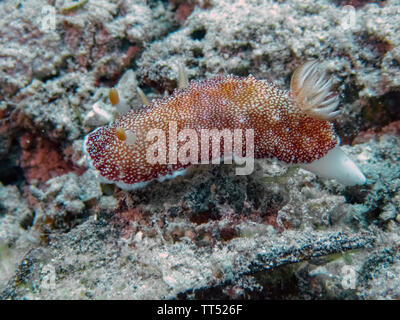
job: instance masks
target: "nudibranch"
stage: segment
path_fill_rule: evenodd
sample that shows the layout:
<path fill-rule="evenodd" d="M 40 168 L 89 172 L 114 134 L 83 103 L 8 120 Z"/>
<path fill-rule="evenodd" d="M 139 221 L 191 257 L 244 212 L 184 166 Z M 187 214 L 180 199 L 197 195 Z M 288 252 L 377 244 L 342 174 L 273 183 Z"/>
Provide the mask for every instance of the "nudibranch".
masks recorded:
<path fill-rule="evenodd" d="M 335 178 L 344 185 L 365 184 L 366 178 L 356 165 L 342 150 L 331 120 L 338 114 L 337 107 L 340 99 L 331 91 L 331 80 L 327 80 L 324 72 L 320 71 L 318 62 L 310 61 L 297 68 L 292 77 L 289 91 L 285 91 L 265 80 L 257 80 L 251 75 L 244 77 L 229 75 L 201 81 L 194 81 L 188 84 L 184 73 L 180 70 L 179 88 L 169 96 L 148 102 L 142 108 L 130 110 L 108 125 L 98 128 L 86 136 L 83 148 L 91 167 L 96 169 L 105 182 L 114 183 L 124 189 L 133 189 L 142 187 L 154 179 L 161 181 L 184 174 L 187 167 L 193 164 L 201 163 L 200 158 L 204 156 L 203 146 L 207 146 L 205 154 L 210 162 L 216 157 L 221 157 L 225 150 L 221 139 L 216 153 L 209 148 L 208 142 L 200 138 L 204 130 L 212 130 L 233 132 L 251 130 L 253 141 L 245 141 L 244 145 L 254 142 L 253 151 L 254 158 L 274 158 L 287 164 L 298 165 L 322 177 Z M 165 143 L 165 149 L 156 149 L 154 155 L 166 161 L 149 161 L 149 148 L 154 152 L 154 145 L 162 147 Z M 119 103 L 117 92 L 113 88 L 110 92 L 110 99 L 115 106 Z M 179 132 L 187 129 L 196 134 L 196 137 L 179 136 Z M 177 151 L 181 148 L 185 154 L 190 153 L 190 158 L 177 157 Z M 155 131 L 166 134 L 155 137 L 148 134 Z"/>

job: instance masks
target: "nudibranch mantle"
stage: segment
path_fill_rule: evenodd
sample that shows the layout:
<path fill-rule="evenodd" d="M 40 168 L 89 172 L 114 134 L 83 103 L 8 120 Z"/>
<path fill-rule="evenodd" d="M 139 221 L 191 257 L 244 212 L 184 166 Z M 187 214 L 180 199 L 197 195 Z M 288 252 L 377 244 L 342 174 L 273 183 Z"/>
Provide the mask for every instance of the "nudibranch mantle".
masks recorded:
<path fill-rule="evenodd" d="M 184 174 L 187 167 L 192 164 L 201 163 L 202 144 L 206 143 L 200 138 L 203 130 L 229 130 L 233 133 L 240 128 L 243 132 L 253 129 L 254 137 L 253 153 L 255 159 L 266 158 L 274 158 L 288 164 L 296 164 L 325 177 L 334 178 L 346 185 L 365 184 L 365 177 L 357 167 L 339 147 L 339 140 L 330 121 L 337 113 L 338 98 L 330 92 L 330 81 L 326 81 L 324 75 L 318 72 L 316 62 L 308 62 L 296 70 L 292 78 L 291 91 L 283 91 L 268 81 L 255 79 L 253 76 L 239 77 L 231 75 L 200 81 L 193 81 L 184 88 L 175 90 L 169 97 L 153 100 L 150 104 L 123 114 L 111 124 L 98 128 L 86 136 L 84 143 L 84 151 L 92 167 L 96 169 L 106 182 L 112 182 L 124 189 L 133 189 L 142 187 L 154 179 L 163 180 Z M 164 154 L 155 153 L 166 158 L 166 162 L 152 163 L 148 162 L 148 151 L 154 144 L 166 142 Z M 182 161 L 175 154 L 182 148 L 189 151 L 192 161 Z M 148 135 L 151 130 L 161 130 L 165 135 L 165 139 L 158 138 L 149 140 Z M 185 129 L 191 129 L 199 138 L 181 137 L 178 133 Z M 215 154 L 211 148 L 207 148 L 208 159 L 211 163 Z M 219 153 L 220 158 L 225 150 L 221 141 Z M 247 140 L 243 139 L 243 150 L 247 150 Z"/>

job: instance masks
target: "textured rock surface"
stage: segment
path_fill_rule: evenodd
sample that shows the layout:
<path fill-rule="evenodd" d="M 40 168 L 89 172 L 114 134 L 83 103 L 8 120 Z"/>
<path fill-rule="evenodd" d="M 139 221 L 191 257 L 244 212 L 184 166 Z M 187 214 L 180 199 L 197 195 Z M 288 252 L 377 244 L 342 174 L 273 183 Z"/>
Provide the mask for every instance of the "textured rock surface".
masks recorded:
<path fill-rule="evenodd" d="M 399 24 L 394 22 L 399 21 L 400 5 L 395 1 L 387 1 L 383 7 L 373 4 L 367 4 L 355 11 L 354 23 L 344 28 L 348 14 L 342 6 L 337 6 L 327 1 L 306 1 L 265 2 L 261 1 L 216 1 L 209 10 L 203 10 L 197 7 L 186 21 L 182 29 L 151 45 L 142 55 L 139 60 L 139 77 L 147 84 L 156 83 L 169 90 L 174 88 L 178 61 L 188 66 L 190 78 L 209 77 L 219 73 L 233 73 L 239 75 L 253 74 L 257 78 L 268 78 L 288 88 L 290 76 L 297 65 L 306 59 L 318 58 L 326 62 L 327 69 L 334 77 L 335 86 L 343 98 L 343 114 L 338 121 L 345 135 L 350 135 L 363 124 L 358 123 L 362 106 L 371 103 L 370 99 L 390 93 L 400 86 L 398 74 L 400 70 L 399 51 L 400 46 L 399 31 Z M 399 100 L 399 95 L 394 92 L 395 98 L 389 94 L 387 105 Z M 393 110 L 386 110 L 384 115 L 398 118 L 398 114 Z"/>
<path fill-rule="evenodd" d="M 13 281 L 2 294 L 2 298 L 35 298 L 66 299 L 79 298 L 150 299 L 175 298 L 179 296 L 195 297 L 199 289 L 222 286 L 226 283 L 238 281 L 244 274 L 251 274 L 268 269 L 341 250 L 369 246 L 374 242 L 371 236 L 354 234 L 350 235 L 339 232 L 314 233 L 306 235 L 302 232 L 287 231 L 283 236 L 272 236 L 267 233 L 253 238 L 243 238 L 232 240 L 229 244 L 203 248 L 195 246 L 189 239 L 174 243 L 166 243 L 161 237 L 137 239 L 129 243 L 122 240 L 116 242 L 117 237 L 107 222 L 90 220 L 79 226 L 72 231 L 51 243 L 50 250 L 39 248 L 32 251 L 26 256 Z M 52 268 L 57 276 L 52 283 L 46 271 Z M 49 288 L 47 284 L 55 284 Z"/>
<path fill-rule="evenodd" d="M 346 1 L 185 1 L 181 0 L 167 1 L 89 1 L 72 10 L 73 0 L 57 1 L 55 7 L 55 29 L 42 29 L 49 8 L 36 0 L 16 1 L 2 0 L 0 6 L 0 165 L 0 298 L 24 299 L 63 298 L 71 299 L 118 298 L 132 299 L 151 298 L 398 299 L 400 295 L 399 277 L 400 219 L 400 162 L 399 119 L 400 30 L 398 1 L 381 1 L 379 5 L 364 1 L 352 2 L 355 7 L 355 25 L 344 25 Z M 284 167 L 270 160 L 256 161 L 253 175 L 237 177 L 230 165 L 213 165 L 197 167 L 186 176 L 162 183 L 155 182 L 140 190 L 126 193 L 113 186 L 101 184 L 82 158 L 81 147 L 85 133 L 115 118 L 116 111 L 108 102 L 108 88 L 115 85 L 129 105 L 139 108 L 140 102 L 135 88 L 137 84 L 152 98 L 173 90 L 177 85 L 178 62 L 187 66 L 190 79 L 201 79 L 229 73 L 273 80 L 287 90 L 291 73 L 301 63 L 311 57 L 323 60 L 341 97 L 343 113 L 335 124 L 349 154 L 358 163 L 368 180 L 365 186 L 345 187 L 335 181 L 323 180 L 304 170 Z"/>

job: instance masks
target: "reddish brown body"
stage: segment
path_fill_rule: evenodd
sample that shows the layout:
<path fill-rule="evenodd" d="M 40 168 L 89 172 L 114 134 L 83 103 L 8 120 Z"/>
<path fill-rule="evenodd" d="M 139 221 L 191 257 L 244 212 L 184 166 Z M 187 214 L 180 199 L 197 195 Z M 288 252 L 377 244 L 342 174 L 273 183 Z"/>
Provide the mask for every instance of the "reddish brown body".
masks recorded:
<path fill-rule="evenodd" d="M 176 122 L 178 132 L 186 128 L 194 129 L 200 138 L 201 129 L 244 129 L 254 129 L 254 158 L 276 158 L 287 163 L 308 163 L 320 158 L 337 145 L 338 141 L 332 125 L 329 121 L 311 117 L 301 110 L 289 96 L 288 92 L 280 90 L 266 81 L 258 80 L 251 76 L 244 78 L 233 76 L 227 76 L 193 83 L 184 89 L 175 91 L 171 96 L 153 101 L 150 105 L 123 115 L 113 123 L 98 129 L 89 134 L 85 141 L 85 149 L 93 166 L 108 180 L 129 185 L 145 182 L 171 174 L 190 165 L 181 163 L 178 158 L 177 164 L 150 164 L 146 159 L 146 151 L 154 141 L 145 141 L 149 130 L 156 128 L 163 130 L 169 141 L 169 122 Z M 133 132 L 136 136 L 135 143 L 130 145 L 116 136 L 116 128 Z M 179 149 L 185 142 L 178 142 Z M 170 151 L 167 145 L 167 160 Z M 199 151 L 198 164 L 201 161 Z M 209 156 L 211 161 L 211 150 Z"/>

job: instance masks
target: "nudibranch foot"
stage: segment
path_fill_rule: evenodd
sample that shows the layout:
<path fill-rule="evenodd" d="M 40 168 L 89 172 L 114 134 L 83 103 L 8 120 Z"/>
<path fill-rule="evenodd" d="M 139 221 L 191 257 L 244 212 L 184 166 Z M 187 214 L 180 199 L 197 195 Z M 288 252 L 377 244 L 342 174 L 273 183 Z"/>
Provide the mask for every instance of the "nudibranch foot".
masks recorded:
<path fill-rule="evenodd" d="M 366 183 L 366 178 L 364 175 L 356 165 L 346 154 L 340 147 L 338 144 L 337 146 L 330 150 L 328 152 L 325 156 L 310 163 L 306 164 L 302 164 L 301 167 L 318 175 L 318 176 L 330 179 L 335 179 L 342 184 L 347 186 L 362 185 Z"/>

